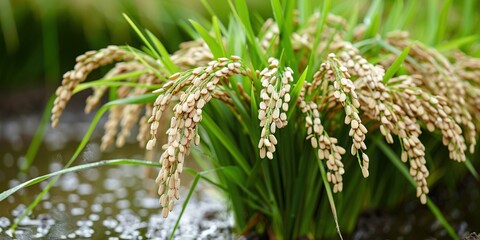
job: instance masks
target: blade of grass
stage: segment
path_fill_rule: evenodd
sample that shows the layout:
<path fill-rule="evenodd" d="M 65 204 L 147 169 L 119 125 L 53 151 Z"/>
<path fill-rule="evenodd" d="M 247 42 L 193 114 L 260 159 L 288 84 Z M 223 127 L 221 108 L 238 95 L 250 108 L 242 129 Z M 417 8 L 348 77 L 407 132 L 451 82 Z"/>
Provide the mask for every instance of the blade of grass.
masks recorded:
<path fill-rule="evenodd" d="M 0 1 L 0 25 L 2 30 L 7 52 L 12 53 L 16 51 L 18 47 L 19 42 L 17 29 L 16 27 L 15 20 L 10 1 Z"/>
<path fill-rule="evenodd" d="M 479 35 L 469 35 L 471 36 L 467 36 L 453 40 L 450 40 L 442 44 L 436 46 L 435 48 L 439 51 L 447 51 L 455 49 L 458 49 L 466 45 L 476 42 L 480 37 Z"/>
<path fill-rule="evenodd" d="M 383 7 L 382 6 L 383 1 L 379 0 L 374 0 L 367 12 L 367 13 L 364 19 L 364 23 L 366 26 L 365 36 L 363 37 L 368 38 L 373 37 L 378 33 L 380 17 L 382 12 Z"/>
<path fill-rule="evenodd" d="M 309 71 L 309 67 L 307 66 L 302 74 L 296 83 L 295 86 L 292 91 L 291 96 L 291 103 L 296 103 L 297 100 L 299 96 L 301 90 L 305 81 L 307 74 Z M 291 119 L 292 115 L 298 105 L 294 104 L 290 106 L 289 107 L 287 114 L 287 119 Z"/>
<path fill-rule="evenodd" d="M 440 13 L 439 18 L 437 21 L 438 27 L 436 31 L 435 38 L 433 44 L 433 45 L 437 45 L 438 44 L 444 39 L 445 33 L 448 28 L 446 25 L 447 25 L 448 13 L 450 9 L 452 4 L 452 0 L 444 0 L 443 3 Z"/>
<path fill-rule="evenodd" d="M 205 42 L 214 56 L 214 58 L 219 58 L 225 56 L 224 52 L 222 51 L 222 47 L 223 43 L 218 43 L 216 39 L 211 36 L 208 31 L 199 24 L 193 20 L 190 20 L 190 22 L 200 36 Z"/>
<path fill-rule="evenodd" d="M 317 49 L 320 43 L 324 26 L 326 22 L 327 17 L 331 7 L 331 0 L 325 0 L 323 3 L 320 22 L 317 26 L 313 43 L 312 49 Z M 309 60 L 308 61 L 308 65 L 306 65 L 310 68 L 306 68 L 307 72 L 306 79 L 312 79 L 315 69 L 316 71 L 316 66 L 315 59 L 316 61 L 319 57 L 315 54 L 310 54 Z M 322 60 L 321 57 L 320 60 Z"/>
<path fill-rule="evenodd" d="M 153 33 L 148 30 L 147 29 L 147 34 L 149 38 L 153 43 L 155 48 L 159 53 L 160 54 L 162 63 L 163 63 L 168 71 L 169 75 L 179 71 L 179 68 L 175 65 L 171 59 L 169 54 L 165 47 L 161 42 Z"/>
<path fill-rule="evenodd" d="M 25 158 L 20 168 L 20 172 L 26 173 L 30 168 L 36 157 L 39 148 L 44 136 L 49 123 L 50 118 L 51 108 L 53 107 L 53 103 L 56 96 L 55 94 L 52 94 L 42 114 L 41 119 L 26 153 Z"/>
<path fill-rule="evenodd" d="M 343 239 L 338 222 L 338 219 L 336 210 L 335 203 L 330 185 L 330 183 L 328 182 L 325 169 L 320 159 L 316 156 L 317 163 L 320 170 L 323 182 L 324 187 L 325 185 L 325 190 L 327 194 L 328 199 L 336 227 L 337 232 L 340 238 L 340 239 L 344 240 Z"/>
<path fill-rule="evenodd" d="M 424 42 L 431 46 L 435 44 L 435 40 L 436 34 L 439 28 L 437 20 L 438 20 L 438 12 L 437 7 L 438 1 L 436 0 L 428 0 L 427 5 L 427 24 L 426 35 L 423 42 Z"/>
<path fill-rule="evenodd" d="M 225 135 L 224 131 L 222 131 L 211 117 L 204 113 L 203 117 L 202 122 L 201 124 L 212 134 L 220 140 L 225 147 L 234 158 L 236 162 L 245 172 L 249 172 L 249 167 L 245 161 L 243 159 L 237 147 L 231 140 L 232 139 Z"/>
<path fill-rule="evenodd" d="M 411 48 L 411 45 L 410 45 L 406 47 L 402 52 L 396 59 L 388 69 L 385 74 L 383 78 L 383 83 L 385 84 L 389 83 L 388 82 L 400 68 L 403 63 L 408 55 L 409 52 Z"/>
<path fill-rule="evenodd" d="M 194 179 L 191 186 L 187 196 L 182 205 L 182 208 L 178 218 L 175 224 L 171 234 L 170 233 L 169 239 L 173 239 L 175 235 L 176 229 L 177 229 L 184 212 L 188 204 L 196 186 L 198 183 L 200 179 L 200 175 L 198 174 L 197 174 Z"/>
<path fill-rule="evenodd" d="M 161 57 L 156 50 L 151 44 L 149 40 L 137 26 L 134 22 L 127 14 L 123 13 L 123 16 L 129 24 L 134 30 L 138 36 L 148 48 L 155 56 L 157 59 L 161 59 Z"/>
<path fill-rule="evenodd" d="M 465 162 L 465 164 L 467 168 L 470 172 L 475 178 L 478 181 L 480 181 L 480 177 L 478 172 L 475 168 L 470 160 L 470 159 L 467 158 Z"/>
<path fill-rule="evenodd" d="M 111 160 L 104 160 L 92 163 L 84 164 L 72 167 L 65 168 L 61 170 L 34 178 L 20 184 L 1 193 L 0 196 L 0 201 L 2 201 L 16 192 L 21 189 L 34 185 L 43 181 L 50 178 L 68 173 L 81 171 L 92 168 L 96 168 L 102 166 L 127 165 L 135 165 L 157 167 L 161 168 L 161 164 L 154 162 L 146 161 L 142 160 L 128 159 L 115 159 Z"/>
<path fill-rule="evenodd" d="M 471 34 L 474 33 L 473 28 L 474 21 L 471 20 L 475 18 L 473 16 L 475 12 L 475 0 L 465 0 L 464 2 L 462 14 L 462 24 L 460 24 L 461 31 L 461 36 L 466 36 Z"/>

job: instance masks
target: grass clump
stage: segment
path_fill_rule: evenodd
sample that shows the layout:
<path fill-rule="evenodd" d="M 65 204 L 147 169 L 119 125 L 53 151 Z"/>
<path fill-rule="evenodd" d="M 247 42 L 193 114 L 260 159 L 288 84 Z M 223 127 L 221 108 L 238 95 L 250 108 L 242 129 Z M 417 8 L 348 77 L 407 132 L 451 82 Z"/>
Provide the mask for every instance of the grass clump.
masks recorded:
<path fill-rule="evenodd" d="M 367 185 L 363 179 L 375 174 L 375 181 L 387 181 L 392 176 L 383 170 L 386 164 L 383 158 L 387 157 L 400 172 L 409 178 L 421 203 L 428 204 L 454 238 L 454 233 L 434 204 L 428 201 L 429 185 L 429 161 L 442 161 L 431 156 L 424 140 L 444 144 L 451 160 L 466 162 L 468 149 L 473 153 L 477 139 L 479 86 L 476 80 L 480 75 L 479 60 L 456 51 L 442 53 L 410 38 L 407 32 L 392 32 L 382 35 L 374 34 L 380 31 L 374 5 L 368 16 L 377 24 L 349 26 L 345 19 L 329 13 L 329 1 L 325 1 L 321 11 L 311 13 L 308 7 L 302 6 L 297 10 L 293 1 L 282 2 L 273 0 L 271 4 L 275 18 L 264 21 L 257 34 L 244 1 L 229 2 L 231 9 L 230 21 L 225 26 L 214 17 L 208 29 L 193 20 L 191 31 L 195 40 L 181 44 L 178 51 L 170 55 L 152 34 L 137 27 L 128 19 L 146 46 L 141 50 L 126 46 L 113 46 L 78 57 L 75 69 L 65 74 L 52 110 L 52 126 L 56 125 L 72 93 L 91 87 L 95 92 L 87 99 L 86 112 L 90 112 L 99 103 L 102 96 L 109 91 L 111 100 L 150 96 L 133 104 L 111 106 L 102 141 L 103 150 L 114 143 L 121 148 L 134 125 L 139 124 L 137 141 L 149 151 L 160 150 L 161 169 L 156 179 L 163 217 L 167 217 L 180 196 L 181 175 L 190 152 L 206 168 L 228 168 L 217 173 L 215 182 L 230 200 L 239 233 L 267 232 L 269 236 L 280 239 L 315 238 L 330 235 L 336 230 L 341 237 L 340 226 L 351 232 L 360 209 L 379 205 L 381 201 L 375 200 L 376 185 Z M 117 62 L 103 80 L 82 84 L 91 70 Z M 383 194 L 389 195 L 401 188 L 398 183 Z M 169 126 L 164 136 L 159 131 L 165 123 Z M 433 133 L 426 138 L 420 137 L 425 129 Z M 157 145 L 165 136 L 167 140 L 159 149 Z M 147 94 L 153 91 L 156 99 Z"/>

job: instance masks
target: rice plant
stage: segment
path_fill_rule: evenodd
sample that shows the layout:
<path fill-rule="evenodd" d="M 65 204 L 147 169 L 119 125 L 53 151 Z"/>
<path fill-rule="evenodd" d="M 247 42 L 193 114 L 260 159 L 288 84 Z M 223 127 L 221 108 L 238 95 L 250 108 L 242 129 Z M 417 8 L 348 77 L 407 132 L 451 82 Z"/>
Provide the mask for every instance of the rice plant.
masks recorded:
<path fill-rule="evenodd" d="M 101 103 L 101 98 L 107 93 L 111 101 L 99 110 L 98 116 L 109 110 L 109 116 L 102 141 L 102 150 L 114 145 L 121 147 L 138 124 L 137 143 L 149 151 L 161 151 L 159 162 L 161 168 L 156 179 L 163 217 L 168 217 L 170 211 L 180 211 L 174 204 L 181 197 L 179 191 L 184 166 L 188 167 L 191 156 L 207 169 L 215 169 L 216 179 L 207 179 L 224 191 L 235 217 L 236 231 L 241 234 L 254 233 L 265 234 L 274 239 L 318 238 L 352 231 L 360 210 L 381 204 L 376 192 L 379 188 L 398 202 L 404 194 L 403 186 L 389 185 L 393 177 L 405 176 L 415 191 L 406 191 L 431 209 L 453 238 L 458 237 L 429 198 L 429 162 L 446 161 L 443 156 L 434 157 L 432 143 L 441 144 L 451 160 L 465 163 L 472 174 L 478 175 L 467 158 L 475 150 L 480 113 L 477 102 L 480 98 L 480 60 L 455 50 L 442 52 L 410 37 L 408 32 L 380 30 L 379 0 L 370 9 L 366 23 L 358 24 L 330 13 L 330 1 L 324 1 L 320 10 L 314 11 L 313 3 L 271 0 L 274 19 L 254 20 L 244 0 L 230 1 L 230 17 L 228 23 L 222 23 L 214 15 L 208 27 L 192 20 L 188 29 L 194 40 L 182 43 L 179 50 L 171 54 L 151 32 L 141 29 L 130 19 L 125 17 L 145 45 L 141 50 L 128 46 L 112 46 L 78 56 L 74 69 L 64 74 L 62 84 L 57 90 L 51 113 L 52 126 L 56 127 L 71 95 L 91 87 L 94 93 L 86 100 L 85 112 L 90 112 Z M 91 71 L 115 63 L 103 79 L 84 83 Z M 390 18 L 388 30 L 397 29 Z M 399 171 L 393 175 L 388 169 L 393 167 Z M 366 178 L 373 178 L 373 184 L 366 184 Z"/>

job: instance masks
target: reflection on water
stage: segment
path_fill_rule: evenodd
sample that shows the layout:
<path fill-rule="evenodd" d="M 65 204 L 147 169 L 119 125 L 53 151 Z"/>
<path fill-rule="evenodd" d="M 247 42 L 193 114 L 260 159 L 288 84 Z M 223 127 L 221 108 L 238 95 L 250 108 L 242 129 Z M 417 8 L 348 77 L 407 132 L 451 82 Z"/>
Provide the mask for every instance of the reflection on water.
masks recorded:
<path fill-rule="evenodd" d="M 106 166 L 63 175 L 30 215 L 23 220 L 15 232 L 16 239 L 46 238 L 51 239 L 164 239 L 169 236 L 181 211 L 182 201 L 186 198 L 188 189 L 182 189 L 181 198 L 167 219 L 161 218 L 158 197 L 155 192 L 153 177 L 145 177 L 146 168 L 137 166 L 123 166 L 109 167 Z M 0 119 L 0 191 L 13 187 L 33 177 L 60 170 L 73 153 L 88 126 L 89 119 L 81 114 L 65 114 L 57 130 L 48 129 L 35 163 L 25 177 L 18 170 L 24 153 L 37 124 L 38 115 L 11 119 Z M 427 208 L 413 201 L 389 211 L 381 210 L 367 212 L 361 215 L 354 233 L 346 238 L 353 239 L 441 239 L 448 238 L 447 233 Z M 237 237 L 230 232 L 233 225 L 233 219 L 219 193 L 207 185 L 199 185 L 187 207 L 176 233 L 176 239 L 230 239 Z M 480 192 L 479 183 L 469 177 L 454 195 L 449 195 L 448 191 L 439 191 L 431 195 L 461 238 L 475 231 L 480 233 Z M 8 229 L 48 182 L 44 182 L 19 191 L 0 203 L 0 239 L 11 239 Z M 97 129 L 90 143 L 81 154 L 76 164 L 90 163 L 103 159 L 126 158 L 143 159 L 143 150 L 139 149 L 133 139 L 123 148 L 101 154 L 97 143 L 103 130 Z"/>
<path fill-rule="evenodd" d="M 169 236 L 181 211 L 183 200 L 187 197 L 188 189 L 181 189 L 181 200 L 176 203 L 174 210 L 167 219 L 162 218 L 159 204 L 152 178 L 145 178 L 146 168 L 139 166 L 119 166 L 111 167 L 106 166 L 63 175 L 30 215 L 22 220 L 15 232 L 16 239 L 48 238 L 55 239 L 164 239 Z M 63 165 L 72 154 L 88 126 L 87 121 L 83 121 L 60 125 L 58 129 L 48 131 L 36 161 L 25 178 L 18 172 L 22 154 L 26 153 L 27 138 L 34 129 L 27 129 L 22 126 L 27 123 L 36 126 L 36 122 L 26 117 L 23 121 L 1 120 L 0 127 L 0 192 L 31 178 L 62 169 Z M 219 193 L 207 185 L 200 185 L 196 187 L 203 190 L 194 192 L 176 232 L 177 239 L 194 238 L 225 239 L 234 237 L 229 231 L 233 225 L 233 219 Z M 18 216 L 22 214 L 28 205 L 49 182 L 44 182 L 19 191 L 0 203 L 0 239 L 12 239 L 8 230 Z M 142 151 L 133 141 L 122 149 L 116 149 L 104 154 L 100 153 L 98 144 L 94 143 L 89 144 L 77 160 L 77 164 L 93 162 L 103 159 L 124 158 L 142 158 Z M 92 142 L 98 141 L 98 132 Z"/>

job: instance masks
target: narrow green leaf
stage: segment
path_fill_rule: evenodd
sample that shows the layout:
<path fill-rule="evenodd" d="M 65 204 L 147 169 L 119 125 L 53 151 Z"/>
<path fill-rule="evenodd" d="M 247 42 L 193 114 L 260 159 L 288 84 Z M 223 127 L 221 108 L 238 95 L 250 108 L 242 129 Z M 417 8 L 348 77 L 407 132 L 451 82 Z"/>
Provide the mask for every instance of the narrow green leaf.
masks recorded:
<path fill-rule="evenodd" d="M 49 124 L 51 108 L 53 107 L 53 103 L 56 96 L 54 93 L 50 98 L 44 110 L 39 124 L 32 139 L 32 141 L 29 146 L 25 156 L 25 160 L 22 163 L 21 168 L 21 172 L 25 173 L 29 170 L 31 166 L 34 161 L 41 143 L 45 134 L 47 128 Z"/>
<path fill-rule="evenodd" d="M 296 105 L 297 100 L 299 96 L 307 75 L 308 70 L 309 72 L 309 67 L 307 66 L 302 74 L 296 83 L 291 93 L 291 99 L 290 103 L 294 103 L 292 104 L 290 104 L 289 107 L 287 114 L 287 119 L 291 119 L 291 117 L 297 106 Z"/>
<path fill-rule="evenodd" d="M 316 156 L 317 163 L 321 173 L 323 184 L 325 188 L 332 213 L 336 227 L 337 232 L 341 240 L 342 239 L 343 240 L 338 222 L 337 212 L 336 210 L 335 203 L 330 185 L 330 183 L 328 182 L 325 169 L 320 159 Z"/>
<path fill-rule="evenodd" d="M 216 42 L 219 43 L 222 52 L 222 56 L 227 56 L 226 50 L 224 45 L 223 42 L 221 31 L 221 27 L 218 18 L 215 16 L 213 16 L 212 19 L 212 24 L 214 31 L 216 39 Z"/>
<path fill-rule="evenodd" d="M 465 164 L 467 168 L 470 172 L 475 178 L 478 181 L 480 181 L 480 176 L 478 172 L 475 168 L 470 160 L 470 159 L 467 158 L 465 162 Z"/>
<path fill-rule="evenodd" d="M 383 83 L 385 84 L 389 83 L 388 82 L 400 68 L 403 63 L 408 55 L 409 52 L 411 48 L 411 45 L 410 45 L 406 47 L 402 52 L 396 59 L 388 69 L 383 78 Z"/>
<path fill-rule="evenodd" d="M 165 65 L 166 69 L 170 75 L 175 73 L 179 71 L 179 68 L 172 61 L 168 52 L 164 46 L 160 41 L 153 33 L 148 30 L 147 29 L 147 34 L 152 41 L 154 45 L 156 50 L 158 51 L 161 58 L 162 63 Z"/>
<path fill-rule="evenodd" d="M 461 15 L 462 17 L 462 24 L 460 24 L 461 32 L 461 36 L 466 36 L 474 33 L 473 29 L 474 21 L 471 20 L 475 18 L 473 16 L 475 12 L 475 1 L 477 0 L 464 0 L 463 10 Z"/>
<path fill-rule="evenodd" d="M 138 77 L 146 73 L 148 71 L 146 70 L 139 70 L 141 71 L 137 71 L 116 75 L 111 77 L 103 78 L 95 80 L 89 82 L 85 82 L 80 84 L 74 89 L 73 94 L 75 94 L 86 89 L 97 86 L 102 86 L 103 84 L 118 81 L 124 80 L 125 79 Z"/>
<path fill-rule="evenodd" d="M 142 160 L 128 159 L 115 159 L 111 160 L 104 160 L 92 163 L 84 164 L 72 167 L 65 168 L 61 170 L 51 173 L 34 178 L 18 185 L 5 191 L 0 194 L 0 201 L 2 201 L 11 195 L 19 190 L 33 185 L 41 182 L 52 177 L 59 176 L 68 173 L 81 171 L 92 168 L 96 168 L 102 166 L 125 165 L 136 165 L 158 167 L 162 167 L 159 163 Z"/>
<path fill-rule="evenodd" d="M 188 204 L 196 186 L 198 184 L 200 177 L 200 175 L 197 175 L 194 179 L 190 188 L 187 196 L 182 205 L 182 208 L 178 218 L 175 224 L 169 239 L 173 239 L 175 235 L 176 229 L 178 228 L 179 224 L 184 212 L 185 212 L 186 207 Z"/>
<path fill-rule="evenodd" d="M 379 25 L 378 25 L 382 11 L 383 7 L 382 5 L 383 1 L 381 0 L 374 0 L 367 12 L 366 16 L 364 19 L 364 23 L 366 26 L 365 36 L 366 38 L 373 37 L 378 33 Z"/>
<path fill-rule="evenodd" d="M 437 18 L 438 12 L 437 7 L 438 1 L 436 0 L 428 0 L 427 9 L 427 21 L 426 38 L 422 39 L 423 41 L 429 45 L 434 45 L 435 43 L 435 38 L 439 27 L 438 24 L 438 16 Z"/>
<path fill-rule="evenodd" d="M 279 0 L 270 0 L 275 20 L 277 23 L 279 27 L 279 29 L 282 29 L 284 25 L 284 19 L 283 10 L 281 4 Z"/>
<path fill-rule="evenodd" d="M 134 30 L 140 38 L 152 53 L 155 54 L 156 58 L 158 59 L 162 58 L 160 56 L 147 38 L 143 33 L 137 26 L 133 21 L 132 19 L 128 17 L 129 16 L 124 13 L 123 12 L 123 16 L 129 24 Z"/>
<path fill-rule="evenodd" d="M 469 35 L 471 36 L 467 36 L 460 38 L 452 40 L 450 40 L 442 44 L 436 46 L 435 48 L 439 51 L 448 51 L 456 49 L 459 49 L 464 46 L 475 42 L 480 39 L 480 36 L 478 35 Z"/>
<path fill-rule="evenodd" d="M 440 13 L 439 18 L 437 21 L 438 26 L 437 28 L 433 45 L 436 45 L 440 43 L 443 39 L 447 28 L 448 18 L 448 13 L 450 9 L 452 4 L 452 0 L 444 0 L 443 3 Z"/>
<path fill-rule="evenodd" d="M 221 45 L 223 45 L 223 43 L 218 43 L 216 39 L 211 36 L 206 29 L 196 22 L 192 20 L 190 20 L 190 22 L 193 26 L 202 39 L 203 39 L 208 46 L 214 56 L 214 58 L 219 58 L 224 56 Z"/>
<path fill-rule="evenodd" d="M 227 137 L 225 134 L 218 126 L 212 118 L 206 114 L 204 114 L 203 117 L 201 124 L 212 134 L 222 142 L 222 143 L 229 152 L 234 158 L 236 162 L 245 172 L 249 172 L 249 168 L 247 164 L 242 157 L 238 148 L 231 140 L 231 138 Z"/>

